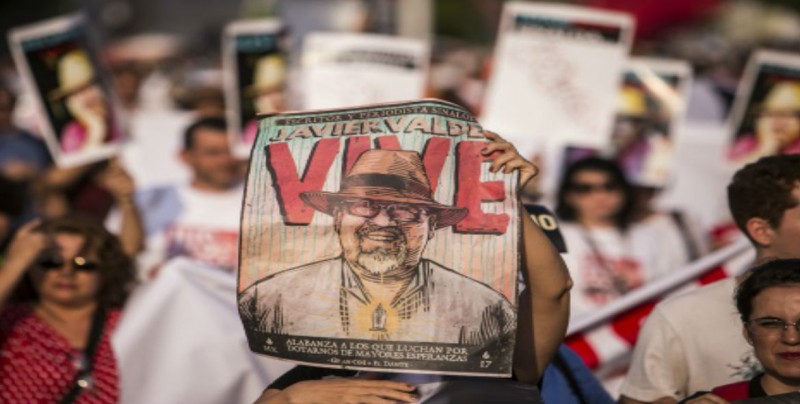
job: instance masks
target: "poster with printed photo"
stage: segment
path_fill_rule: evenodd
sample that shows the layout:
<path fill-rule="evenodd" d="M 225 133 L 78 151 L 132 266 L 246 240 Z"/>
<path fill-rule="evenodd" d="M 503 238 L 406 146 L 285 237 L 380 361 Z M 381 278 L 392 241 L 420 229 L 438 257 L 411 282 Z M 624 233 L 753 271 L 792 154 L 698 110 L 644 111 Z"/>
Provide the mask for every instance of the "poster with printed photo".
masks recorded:
<path fill-rule="evenodd" d="M 615 99 L 632 39 L 633 19 L 626 14 L 563 5 L 511 2 L 504 5 L 491 74 L 489 79 L 481 120 L 485 127 L 502 134 L 528 159 L 536 152 L 541 152 L 545 142 L 551 139 L 562 139 L 599 148 L 607 143 L 614 115 Z"/>
<path fill-rule="evenodd" d="M 239 309 L 252 351 L 298 363 L 327 367 L 381 371 L 510 377 L 516 328 L 517 284 L 521 224 L 516 190 L 519 174 L 489 173 L 490 158 L 480 153 L 487 142 L 477 121 L 460 106 L 433 100 L 347 109 L 279 114 L 261 120 L 247 179 L 241 227 L 239 275 Z"/>
<path fill-rule="evenodd" d="M 98 53 L 85 18 L 77 14 L 57 18 L 11 30 L 9 40 L 15 63 L 27 87 L 36 97 L 43 121 L 44 137 L 55 162 L 60 166 L 73 166 L 105 159 L 117 153 L 123 139 L 120 110 L 107 76 L 99 63 Z"/>
<path fill-rule="evenodd" d="M 586 157 L 597 156 L 615 160 L 631 183 L 641 187 L 662 188 L 668 185 L 674 166 L 674 153 L 677 133 L 683 120 L 691 77 L 691 66 L 686 62 L 678 60 L 645 58 L 632 58 L 624 70 L 622 82 L 617 95 L 616 115 L 609 143 L 602 147 L 595 147 L 567 143 L 553 153 L 562 155 L 560 159 L 556 158 L 555 172 L 560 179 L 568 166 Z"/>
<path fill-rule="evenodd" d="M 272 114 L 284 111 L 286 107 L 286 89 L 288 69 L 288 62 L 286 52 L 286 33 L 280 21 L 271 19 L 235 21 L 226 27 L 223 38 L 223 65 L 225 77 L 225 93 L 231 143 L 237 157 L 247 158 L 258 129 L 256 114 Z"/>
<path fill-rule="evenodd" d="M 305 109 L 341 108 L 378 103 L 395 102 L 424 98 L 429 62 L 430 46 L 428 42 L 420 40 L 372 34 L 328 33 L 312 33 L 304 39 L 302 60 L 303 76 L 303 104 Z"/>
<path fill-rule="evenodd" d="M 673 169 L 676 136 L 684 117 L 691 78 L 691 67 L 687 62 L 678 60 L 642 58 L 632 58 L 624 72 L 623 81 L 618 93 L 616 115 L 611 135 L 610 156 L 619 163 L 629 180 L 634 184 L 645 187 L 662 188 L 669 183 Z"/>
<path fill-rule="evenodd" d="M 733 164 L 743 165 L 768 155 L 800 153 L 800 56 L 796 54 L 760 50 L 752 54 L 738 89 L 731 115 L 730 126 L 734 131 L 731 147 L 728 152 L 728 158 Z"/>

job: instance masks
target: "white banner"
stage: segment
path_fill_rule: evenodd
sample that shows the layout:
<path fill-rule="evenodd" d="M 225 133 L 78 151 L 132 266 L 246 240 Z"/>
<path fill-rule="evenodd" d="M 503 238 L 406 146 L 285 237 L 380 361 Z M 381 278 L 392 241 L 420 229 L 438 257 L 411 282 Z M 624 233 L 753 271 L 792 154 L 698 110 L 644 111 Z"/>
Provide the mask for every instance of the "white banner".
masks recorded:
<path fill-rule="evenodd" d="M 250 351 L 238 313 L 236 301 L 236 279 L 234 274 L 181 258 L 177 258 L 162 267 L 157 278 L 150 283 L 141 286 L 126 306 L 121 320 L 112 339 L 120 377 L 121 402 L 133 404 L 146 403 L 252 403 L 272 381 L 293 366 L 290 364 L 258 356 Z"/>
<path fill-rule="evenodd" d="M 602 146 L 607 142 L 615 110 L 616 95 L 632 38 L 633 21 L 630 15 L 568 6 L 514 2 L 505 4 L 495 53 L 493 69 L 489 82 L 481 121 L 487 129 L 500 133 L 515 145 L 523 155 L 530 157 L 541 141 L 552 138 L 568 139 L 579 144 Z"/>
<path fill-rule="evenodd" d="M 371 34 L 313 33 L 305 38 L 302 56 L 304 109 L 324 109 L 349 107 L 353 106 L 420 99 L 424 97 L 429 62 L 430 46 L 426 41 Z"/>

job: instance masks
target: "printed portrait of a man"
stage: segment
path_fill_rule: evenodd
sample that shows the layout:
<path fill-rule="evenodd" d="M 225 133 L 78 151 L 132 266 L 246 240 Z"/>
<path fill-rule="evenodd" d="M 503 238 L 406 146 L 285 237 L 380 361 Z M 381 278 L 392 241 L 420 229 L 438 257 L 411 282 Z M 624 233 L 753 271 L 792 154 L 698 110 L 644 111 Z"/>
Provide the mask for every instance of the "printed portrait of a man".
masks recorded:
<path fill-rule="evenodd" d="M 430 184 L 419 153 L 411 151 L 377 150 L 363 152 L 342 179 L 338 192 L 304 192 L 300 199 L 316 210 L 332 217 L 341 255 L 311 263 L 298 262 L 298 266 L 263 278 L 243 291 L 239 296 L 240 310 L 246 329 L 272 334 L 370 340 L 415 341 L 485 345 L 509 337 L 516 326 L 516 312 L 508 299 L 490 287 L 425 257 L 426 246 L 436 233 L 456 224 L 468 215 L 467 209 L 439 203 L 433 199 Z"/>

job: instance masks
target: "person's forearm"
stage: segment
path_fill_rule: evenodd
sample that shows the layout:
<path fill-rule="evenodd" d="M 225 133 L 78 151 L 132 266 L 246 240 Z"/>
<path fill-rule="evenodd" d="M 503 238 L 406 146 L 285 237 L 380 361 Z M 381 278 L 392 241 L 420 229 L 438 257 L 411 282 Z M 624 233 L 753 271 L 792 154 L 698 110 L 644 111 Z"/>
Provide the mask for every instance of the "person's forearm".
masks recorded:
<path fill-rule="evenodd" d="M 560 255 L 547 237 L 533 222 L 526 212 L 522 211 L 523 231 L 523 262 L 526 290 L 520 296 L 518 315 L 518 329 L 515 353 L 514 366 L 517 379 L 522 382 L 533 384 L 537 383 L 547 365 L 555 354 L 565 335 L 569 317 L 569 292 L 573 284 L 569 273 Z"/>
<path fill-rule="evenodd" d="M 54 167 L 48 170 L 41 178 L 41 184 L 47 188 L 54 189 L 59 189 L 64 188 L 72 184 L 92 167 L 91 165 L 84 165 L 68 168 L 62 168 Z"/>
<path fill-rule="evenodd" d="M 141 217 L 135 202 L 131 199 L 125 199 L 123 200 L 118 200 L 117 203 L 121 211 L 121 217 L 122 215 L 119 237 L 123 250 L 127 254 L 132 257 L 142 251 L 144 246 L 144 232 Z"/>
<path fill-rule="evenodd" d="M 17 261 L 12 258 L 5 261 L 0 266 L 0 310 L 4 307 L 19 282 L 25 274 L 27 263 Z"/>
<path fill-rule="evenodd" d="M 286 404 L 290 402 L 285 396 L 282 392 L 282 390 L 272 389 L 268 389 L 262 393 L 262 395 L 252 404 Z"/>

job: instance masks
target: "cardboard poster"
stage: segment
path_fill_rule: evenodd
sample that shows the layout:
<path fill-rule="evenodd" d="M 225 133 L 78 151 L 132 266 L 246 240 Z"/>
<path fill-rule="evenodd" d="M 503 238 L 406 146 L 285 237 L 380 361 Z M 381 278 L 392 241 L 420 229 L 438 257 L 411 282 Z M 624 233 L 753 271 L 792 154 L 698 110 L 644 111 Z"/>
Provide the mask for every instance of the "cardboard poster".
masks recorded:
<path fill-rule="evenodd" d="M 523 155 L 529 158 L 537 151 L 541 152 L 544 142 L 550 139 L 561 139 L 596 147 L 606 144 L 614 115 L 614 101 L 630 45 L 633 31 L 633 21 L 630 15 L 571 6 L 511 2 L 504 5 L 491 74 L 488 84 L 481 121 L 489 129 L 501 134 L 514 144 Z"/>
<path fill-rule="evenodd" d="M 604 148 L 596 148 L 574 145 L 566 146 L 564 160 L 565 166 L 590 155 L 599 155 L 615 160 L 623 170 L 631 183 L 645 187 L 662 188 L 669 184 L 674 167 L 676 136 L 683 120 L 691 77 L 691 66 L 686 62 L 677 60 L 642 58 L 632 58 L 625 69 L 617 97 L 616 115 L 609 143 Z"/>
<path fill-rule="evenodd" d="M 247 158 L 258 129 L 257 114 L 272 114 L 286 110 L 286 87 L 288 71 L 288 62 L 286 52 L 286 34 L 281 23 L 273 18 L 261 20 L 248 20 L 233 22 L 226 27 L 223 38 L 223 66 L 225 77 L 225 93 L 230 135 L 234 153 L 240 158 Z"/>
<path fill-rule="evenodd" d="M 303 74 L 303 101 L 304 109 L 317 109 L 340 108 L 371 104 L 412 100 L 424 97 L 429 62 L 430 46 L 426 41 L 374 34 L 324 33 L 312 33 L 304 39 L 302 60 Z"/>
<path fill-rule="evenodd" d="M 29 91 L 35 94 L 43 121 L 44 137 L 56 164 L 60 166 L 71 166 L 89 163 L 107 158 L 117 153 L 124 136 L 121 127 L 121 114 L 108 78 L 99 63 L 97 48 L 93 42 L 83 15 L 75 14 L 13 29 L 9 34 L 9 41 L 16 66 Z"/>
<path fill-rule="evenodd" d="M 516 193 L 518 174 L 489 173 L 489 158 L 479 152 L 486 144 L 482 128 L 470 114 L 456 105 L 432 100 L 347 109 L 281 114 L 263 118 L 254 148 L 246 184 L 240 240 L 239 309 L 252 351 L 287 360 L 316 366 L 381 371 L 510 377 L 516 326 L 517 284 L 521 224 Z"/>
<path fill-rule="evenodd" d="M 731 146 L 727 158 L 736 165 L 742 165 L 768 155 L 800 153 L 800 57 L 796 54 L 759 50 L 751 56 L 738 89 L 731 114 L 730 126 L 734 132 Z"/>

